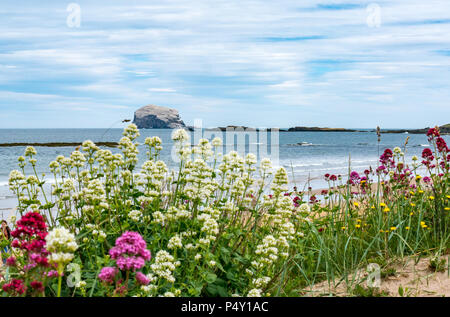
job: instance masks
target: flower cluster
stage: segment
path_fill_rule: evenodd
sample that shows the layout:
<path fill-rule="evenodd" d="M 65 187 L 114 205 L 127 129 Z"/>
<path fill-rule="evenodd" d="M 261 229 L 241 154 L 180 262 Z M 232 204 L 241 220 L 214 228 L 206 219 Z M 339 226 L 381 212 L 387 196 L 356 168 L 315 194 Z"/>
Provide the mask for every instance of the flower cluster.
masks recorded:
<path fill-rule="evenodd" d="M 151 256 L 150 251 L 146 249 L 146 243 L 140 234 L 135 232 L 131 232 L 127 231 L 118 238 L 117 239 L 114 247 L 110 249 L 109 253 L 111 258 L 115 260 L 117 265 L 121 270 L 125 271 L 129 270 L 134 271 L 140 269 L 144 266 L 146 261 L 150 260 Z"/>
<path fill-rule="evenodd" d="M 50 254 L 49 259 L 50 263 L 55 263 L 59 265 L 65 265 L 69 263 L 73 259 L 74 255 L 73 253 L 77 250 L 78 246 L 75 240 L 74 236 L 70 231 L 63 227 L 55 228 L 50 231 L 46 237 L 46 248 Z"/>

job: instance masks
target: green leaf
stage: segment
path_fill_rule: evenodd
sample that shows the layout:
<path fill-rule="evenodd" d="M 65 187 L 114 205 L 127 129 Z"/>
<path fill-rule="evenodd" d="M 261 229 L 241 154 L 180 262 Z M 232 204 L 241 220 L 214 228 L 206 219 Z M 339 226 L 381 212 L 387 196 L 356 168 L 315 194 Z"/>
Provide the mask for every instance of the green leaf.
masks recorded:
<path fill-rule="evenodd" d="M 207 272 L 203 274 L 203 277 L 205 281 L 209 284 L 214 283 L 216 281 L 217 277 L 217 275 L 215 273 L 211 272 Z"/>

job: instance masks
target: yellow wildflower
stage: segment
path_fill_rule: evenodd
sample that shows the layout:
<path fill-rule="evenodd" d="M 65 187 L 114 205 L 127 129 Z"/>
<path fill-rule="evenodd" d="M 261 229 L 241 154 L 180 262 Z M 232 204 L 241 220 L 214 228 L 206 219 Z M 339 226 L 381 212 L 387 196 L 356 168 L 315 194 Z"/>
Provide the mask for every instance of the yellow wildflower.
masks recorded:
<path fill-rule="evenodd" d="M 410 227 L 408 226 L 404 228 L 407 230 L 410 230 Z"/>
<path fill-rule="evenodd" d="M 394 227 L 391 227 L 390 230 L 392 231 L 394 231 L 398 228 Z"/>
<path fill-rule="evenodd" d="M 389 212 L 390 210 L 390 208 L 386 207 L 384 208 L 384 212 Z"/>
<path fill-rule="evenodd" d="M 359 207 L 359 203 L 357 202 L 353 202 L 353 203 L 355 207 Z"/>
<path fill-rule="evenodd" d="M 436 198 L 433 196 L 429 196 L 429 197 L 430 200 L 434 200 Z"/>

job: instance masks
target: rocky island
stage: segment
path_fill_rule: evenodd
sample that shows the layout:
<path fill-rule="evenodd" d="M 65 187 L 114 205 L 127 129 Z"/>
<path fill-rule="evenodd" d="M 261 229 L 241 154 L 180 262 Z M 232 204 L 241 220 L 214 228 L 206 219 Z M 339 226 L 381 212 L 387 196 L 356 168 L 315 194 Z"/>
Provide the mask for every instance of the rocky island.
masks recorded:
<path fill-rule="evenodd" d="M 408 129 L 388 130 L 381 130 L 381 133 L 401 133 L 420 134 L 426 134 L 430 128 L 431 127 L 426 127 L 428 128 L 418 129 Z M 446 124 L 439 127 L 441 134 L 450 134 L 450 124 Z"/>
<path fill-rule="evenodd" d="M 179 113 L 176 109 L 165 107 L 153 105 L 149 105 L 139 108 L 134 114 L 134 118 L 133 123 L 136 124 L 139 129 L 167 129 L 186 128 L 185 123 L 181 119 Z"/>

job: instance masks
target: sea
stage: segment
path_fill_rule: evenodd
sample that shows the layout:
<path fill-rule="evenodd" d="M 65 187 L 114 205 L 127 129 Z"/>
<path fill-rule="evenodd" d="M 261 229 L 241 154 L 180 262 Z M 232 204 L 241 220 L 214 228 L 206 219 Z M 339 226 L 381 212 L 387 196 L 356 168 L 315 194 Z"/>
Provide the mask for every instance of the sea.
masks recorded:
<path fill-rule="evenodd" d="M 257 132 L 257 136 L 239 135 L 247 132 L 237 132 L 227 140 L 227 135 L 217 131 L 213 133 L 203 130 L 190 132 L 193 143 L 201 137 L 211 138 L 217 136 L 225 139 L 225 144 L 220 150 L 225 153 L 231 150 L 237 150 L 243 154 L 257 151 L 259 159 L 266 156 L 273 159 L 275 168 L 281 166 L 287 170 L 291 185 L 301 189 L 309 187 L 316 189 L 328 187 L 323 175 L 327 173 L 346 176 L 349 170 L 354 170 L 361 173 L 370 167 L 376 169 L 379 155 L 387 148 L 393 148 L 397 146 L 406 151 L 406 161 L 410 162 L 413 155 L 420 156 L 424 148 L 429 147 L 426 135 L 422 134 L 382 134 L 379 143 L 375 131 L 361 129 L 360 132 L 281 132 L 277 133 Z M 85 140 L 91 140 L 95 142 L 118 142 L 122 136 L 123 129 L 0 129 L 0 144 L 9 143 L 26 143 L 81 142 Z M 11 170 L 18 169 L 17 158 L 24 154 L 25 146 L 0 147 L 0 212 L 3 218 L 13 210 L 17 201 L 8 186 L 8 177 Z M 167 129 L 140 129 L 140 137 L 136 140 L 141 143 L 139 147 L 139 165 L 145 162 L 147 150 L 144 141 L 146 137 L 157 136 L 161 138 L 163 149 L 159 157 L 171 168 L 176 168 L 178 163 L 173 154 L 173 143 L 171 136 L 173 130 Z M 75 150 L 75 146 L 52 147 L 36 146 L 37 154 L 37 172 L 46 174 L 45 178 L 50 182 L 52 177 L 48 165 L 59 155 L 69 156 L 71 152 Z M 117 148 L 109 148 L 114 153 L 121 151 Z M 447 142 L 450 142 L 450 136 L 444 136 Z M 26 171 L 30 176 L 32 171 L 27 167 Z M 407 137 L 409 137 L 408 144 L 404 145 Z"/>

